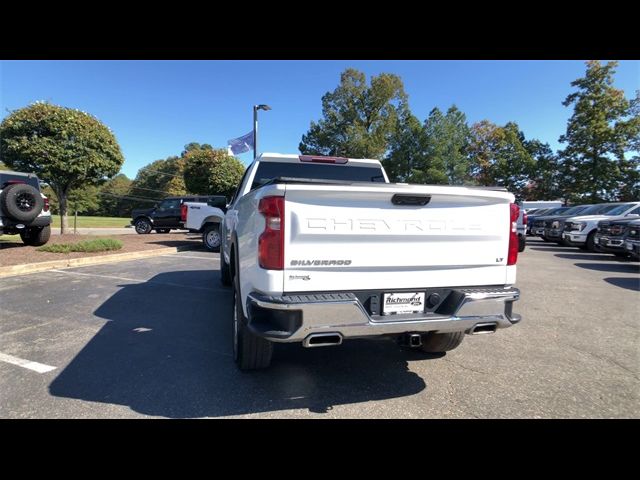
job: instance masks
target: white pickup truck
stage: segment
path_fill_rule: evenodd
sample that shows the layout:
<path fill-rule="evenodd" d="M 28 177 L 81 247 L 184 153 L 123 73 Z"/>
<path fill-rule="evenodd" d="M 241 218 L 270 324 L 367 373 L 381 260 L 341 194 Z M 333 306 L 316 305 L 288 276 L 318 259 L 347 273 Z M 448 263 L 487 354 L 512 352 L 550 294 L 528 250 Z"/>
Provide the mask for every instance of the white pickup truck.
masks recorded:
<path fill-rule="evenodd" d="M 182 202 L 180 212 L 180 223 L 182 227 L 192 233 L 202 233 L 203 245 L 210 251 L 219 252 L 221 242 L 220 227 L 226 211 L 226 197 L 222 196 L 210 196 L 208 202 Z"/>
<path fill-rule="evenodd" d="M 518 247 L 517 220 L 520 212 L 513 195 L 500 188 L 391 184 L 379 160 L 263 153 L 247 168 L 221 225 L 221 282 L 233 286 L 233 357 L 242 370 L 265 368 L 270 364 L 274 342 L 301 342 L 304 347 L 339 345 L 344 339 L 385 336 L 426 352 L 444 352 L 459 346 L 465 334 L 491 333 L 519 322 L 522 318 L 512 311 L 513 302 L 519 299 L 519 290 L 515 288 Z"/>

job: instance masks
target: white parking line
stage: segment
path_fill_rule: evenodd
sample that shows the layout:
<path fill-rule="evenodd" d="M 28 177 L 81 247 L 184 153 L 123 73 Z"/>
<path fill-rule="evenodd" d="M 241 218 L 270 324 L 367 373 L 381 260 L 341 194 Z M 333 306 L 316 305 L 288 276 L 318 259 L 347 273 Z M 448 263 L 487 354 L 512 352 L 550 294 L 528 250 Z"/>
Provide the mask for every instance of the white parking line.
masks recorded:
<path fill-rule="evenodd" d="M 11 364 L 19 366 L 35 371 L 39 373 L 45 373 L 53 370 L 57 368 L 52 366 L 19 358 L 11 355 L 5 354 L 0 352 L 0 361 Z"/>
<path fill-rule="evenodd" d="M 186 258 L 202 260 L 206 260 L 218 262 L 221 260 L 218 258 L 211 258 L 203 256 L 202 257 L 198 256 L 188 255 L 182 255 L 178 253 L 173 254 L 163 255 L 162 256 L 162 257 L 171 258 Z"/>

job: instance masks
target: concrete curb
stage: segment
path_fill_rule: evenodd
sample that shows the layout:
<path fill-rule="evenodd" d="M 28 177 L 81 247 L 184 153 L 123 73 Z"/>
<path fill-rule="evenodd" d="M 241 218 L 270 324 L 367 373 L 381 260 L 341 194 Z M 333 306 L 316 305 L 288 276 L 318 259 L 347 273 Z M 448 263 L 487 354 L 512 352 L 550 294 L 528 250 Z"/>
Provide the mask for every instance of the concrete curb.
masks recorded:
<path fill-rule="evenodd" d="M 55 269 L 61 269 L 118 262 L 158 256 L 185 251 L 199 249 L 202 245 L 185 245 L 186 246 L 160 248 L 151 250 L 145 250 L 141 251 L 80 258 L 65 259 L 29 264 L 24 264 L 2 267 L 0 270 L 0 278 L 31 273 L 35 273 Z"/>

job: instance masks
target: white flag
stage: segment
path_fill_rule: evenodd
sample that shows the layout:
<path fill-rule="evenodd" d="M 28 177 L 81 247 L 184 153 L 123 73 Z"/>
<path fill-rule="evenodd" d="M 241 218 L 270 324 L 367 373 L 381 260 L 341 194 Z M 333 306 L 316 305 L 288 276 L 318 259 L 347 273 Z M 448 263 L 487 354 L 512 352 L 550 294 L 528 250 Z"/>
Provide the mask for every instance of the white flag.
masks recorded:
<path fill-rule="evenodd" d="M 234 139 L 228 140 L 229 149 L 233 154 L 237 154 L 244 153 L 254 148 L 253 139 L 253 131 L 252 131 L 240 137 Z"/>

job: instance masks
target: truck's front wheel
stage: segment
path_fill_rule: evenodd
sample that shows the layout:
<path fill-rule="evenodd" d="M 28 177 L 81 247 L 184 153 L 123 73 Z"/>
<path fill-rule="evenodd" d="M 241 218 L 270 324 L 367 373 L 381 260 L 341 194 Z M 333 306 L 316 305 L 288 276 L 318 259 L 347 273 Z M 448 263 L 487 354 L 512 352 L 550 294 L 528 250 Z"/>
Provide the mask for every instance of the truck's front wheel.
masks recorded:
<path fill-rule="evenodd" d="M 465 332 L 461 330 L 461 332 L 433 333 L 429 333 L 423 336 L 421 349 L 425 352 L 430 353 L 439 353 L 452 350 L 458 347 L 462 342 L 464 338 Z"/>
<path fill-rule="evenodd" d="M 271 342 L 255 335 L 247 328 L 245 318 L 238 289 L 237 275 L 234 282 L 233 297 L 234 301 L 233 310 L 233 353 L 235 362 L 241 370 L 254 370 L 267 368 L 270 365 L 273 351 L 273 346 Z"/>

